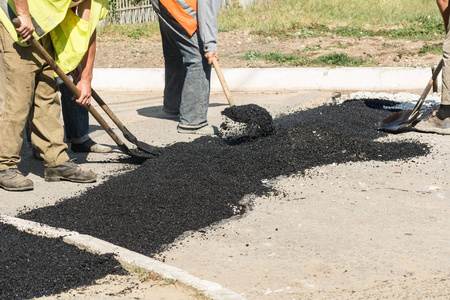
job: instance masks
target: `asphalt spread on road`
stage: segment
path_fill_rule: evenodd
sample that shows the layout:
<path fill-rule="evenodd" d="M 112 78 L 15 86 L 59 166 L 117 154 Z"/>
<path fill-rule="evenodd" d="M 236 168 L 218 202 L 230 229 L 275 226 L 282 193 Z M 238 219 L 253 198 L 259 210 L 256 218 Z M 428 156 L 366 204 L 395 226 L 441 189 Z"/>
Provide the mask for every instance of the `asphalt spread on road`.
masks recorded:
<path fill-rule="evenodd" d="M 302 172 L 310 168 L 326 164 L 376 160 L 385 161 L 410 158 L 428 153 L 428 146 L 415 141 L 387 143 L 373 140 L 388 134 L 377 130 L 378 122 L 393 113 L 376 107 L 380 104 L 376 100 L 350 101 L 341 105 L 320 107 L 280 117 L 274 120 L 276 133 L 234 146 L 214 137 L 202 137 L 189 143 L 177 143 L 165 148 L 160 156 L 147 160 L 136 170 L 114 177 L 81 195 L 65 200 L 57 205 L 38 209 L 22 214 L 23 218 L 92 235 L 146 255 L 152 255 L 161 251 L 185 231 L 200 229 L 243 212 L 240 201 L 247 194 L 261 195 L 271 190 L 261 180 Z"/>
<path fill-rule="evenodd" d="M 216 137 L 202 137 L 189 143 L 177 143 L 164 148 L 161 155 L 147 160 L 135 170 L 116 176 L 78 196 L 63 201 L 54 206 L 37 209 L 21 214 L 22 218 L 91 235 L 149 256 L 153 256 L 167 248 L 185 232 L 203 230 L 223 220 L 244 213 L 245 207 L 241 201 L 247 194 L 262 195 L 272 191 L 271 187 L 262 181 L 292 174 L 302 174 L 305 170 L 322 165 L 364 161 L 380 161 L 403 160 L 429 153 L 429 147 L 415 140 L 407 140 L 392 142 L 379 142 L 374 140 L 388 134 L 377 130 L 378 122 L 389 116 L 394 112 L 381 109 L 384 103 L 375 99 L 360 101 L 349 101 L 341 105 L 324 106 L 278 117 L 274 121 L 274 134 L 264 136 L 235 145 L 231 145 Z M 40 274 L 50 280 L 54 274 Z M 31 249 L 42 246 L 30 244 Z M 8 254 L 6 259 L 14 259 Z"/>

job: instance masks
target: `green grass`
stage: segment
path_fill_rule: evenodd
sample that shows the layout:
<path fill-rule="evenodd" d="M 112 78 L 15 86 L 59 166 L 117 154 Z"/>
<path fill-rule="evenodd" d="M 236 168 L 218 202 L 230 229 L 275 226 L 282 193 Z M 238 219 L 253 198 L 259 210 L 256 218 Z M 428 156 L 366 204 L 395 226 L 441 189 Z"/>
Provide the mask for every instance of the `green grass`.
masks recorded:
<path fill-rule="evenodd" d="M 407 0 L 304 0 L 272 0 L 259 3 L 246 10 L 239 6 L 235 6 L 220 12 L 219 23 L 222 31 L 239 30 L 248 30 L 255 33 L 270 35 L 290 35 L 298 33 L 302 36 L 315 36 L 327 33 L 335 33 L 347 36 L 371 36 L 380 34 L 394 38 L 430 37 L 435 33 L 443 34 L 444 30 L 440 14 L 434 1 L 428 0 L 411 1 Z M 386 28 L 383 30 L 369 30 L 372 28 Z"/>
<path fill-rule="evenodd" d="M 305 67 L 328 66 L 342 66 L 351 67 L 370 66 L 372 62 L 349 56 L 344 53 L 332 53 L 323 55 L 316 58 L 311 58 L 306 56 L 294 54 L 284 54 L 276 52 L 263 53 L 256 51 L 248 51 L 244 56 L 240 57 L 240 59 L 252 61 L 260 60 L 281 64 L 288 66 L 297 67 Z"/>
<path fill-rule="evenodd" d="M 336 27 L 319 24 L 315 24 L 307 25 L 303 27 L 283 29 L 273 28 L 269 30 L 259 29 L 249 30 L 253 33 L 265 36 L 276 36 L 284 38 L 295 37 L 314 37 L 332 35 L 355 38 L 380 36 L 392 39 L 425 40 L 437 40 L 441 39 L 445 36 L 445 32 L 442 21 L 443 20 L 436 18 L 421 17 L 412 23 L 403 25 L 397 28 L 383 29 L 379 29 L 377 26 L 370 29 L 345 25 Z"/>
<path fill-rule="evenodd" d="M 431 42 L 442 41 L 445 34 L 442 18 L 437 7 L 435 0 L 319 0 L 262 0 L 256 4 L 246 9 L 241 8 L 236 0 L 233 5 L 220 11 L 218 20 L 219 24 L 219 30 L 223 32 L 236 30 L 245 31 L 267 37 L 279 37 L 284 39 L 297 38 L 340 36 L 355 38 L 380 36 L 389 39 L 401 39 L 415 41 L 421 40 Z M 241 58 L 251 61 L 260 60 L 279 63 L 286 66 L 369 66 L 372 62 L 368 60 L 363 60 L 343 54 L 333 53 L 314 58 L 302 55 L 302 53 L 320 50 L 320 45 L 313 45 L 289 55 L 278 53 L 260 53 L 253 51 L 249 51 Z M 134 25 L 107 25 L 100 30 L 99 34 L 136 39 L 159 36 L 158 23 Z M 442 54 L 441 46 L 431 43 L 427 44 L 416 53 L 409 53 L 423 55 L 427 53 Z"/>
<path fill-rule="evenodd" d="M 293 37 L 305 37 L 326 36 L 331 34 L 349 37 L 378 36 L 395 39 L 426 40 L 441 40 L 445 32 L 441 17 L 434 0 L 319 0 L 262 0 L 256 4 L 246 9 L 239 6 L 236 0 L 234 5 L 220 11 L 218 20 L 220 31 L 243 30 L 266 36 Z M 136 39 L 147 36 L 154 36 L 159 34 L 157 22 L 147 25 L 107 25 L 101 31 L 106 34 L 114 33 Z"/>
<path fill-rule="evenodd" d="M 436 44 L 431 45 L 429 44 L 425 44 L 418 52 L 419 55 L 425 55 L 426 53 L 437 54 L 442 55 L 443 53 L 442 47 L 442 43 L 438 43 Z"/>

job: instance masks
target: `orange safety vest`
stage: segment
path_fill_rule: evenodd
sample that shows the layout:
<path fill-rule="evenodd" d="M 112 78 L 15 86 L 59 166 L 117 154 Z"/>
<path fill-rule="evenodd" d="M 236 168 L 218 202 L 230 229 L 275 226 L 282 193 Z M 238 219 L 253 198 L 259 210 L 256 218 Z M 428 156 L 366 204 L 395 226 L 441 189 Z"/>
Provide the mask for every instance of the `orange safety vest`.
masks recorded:
<path fill-rule="evenodd" d="M 171 15 L 186 31 L 191 37 L 197 29 L 198 25 L 197 18 L 197 0 L 158 0 L 167 10 Z"/>

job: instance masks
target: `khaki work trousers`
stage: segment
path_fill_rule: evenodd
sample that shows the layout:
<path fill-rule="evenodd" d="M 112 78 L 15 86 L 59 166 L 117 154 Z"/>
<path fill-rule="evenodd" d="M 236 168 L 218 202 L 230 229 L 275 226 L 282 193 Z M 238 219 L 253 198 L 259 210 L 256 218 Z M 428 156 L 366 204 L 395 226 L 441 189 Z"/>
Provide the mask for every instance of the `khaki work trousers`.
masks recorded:
<path fill-rule="evenodd" d="M 444 62 L 442 70 L 442 90 L 441 105 L 450 105 L 450 31 L 447 31 L 446 37 L 445 37 L 443 45 L 443 62 Z"/>
<path fill-rule="evenodd" d="M 58 87 L 51 68 L 32 47 L 22 47 L 16 44 L 0 22 L 0 171 L 10 168 L 16 168 L 20 160 L 20 153 L 27 119 L 30 123 L 31 137 L 33 145 L 42 153 L 45 167 L 54 167 L 69 160 L 67 152 L 67 145 L 63 142 L 64 134 L 63 127 L 60 115 L 61 111 L 61 104 L 57 92 Z M 50 38 L 46 36 L 41 39 L 41 43 L 52 56 L 53 50 Z"/>

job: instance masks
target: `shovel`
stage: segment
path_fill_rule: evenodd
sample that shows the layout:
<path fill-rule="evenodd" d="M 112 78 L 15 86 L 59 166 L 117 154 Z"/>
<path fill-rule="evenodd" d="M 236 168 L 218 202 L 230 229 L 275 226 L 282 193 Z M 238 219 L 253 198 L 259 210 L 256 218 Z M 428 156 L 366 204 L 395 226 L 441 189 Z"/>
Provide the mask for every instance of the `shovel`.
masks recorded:
<path fill-rule="evenodd" d="M 231 107 L 235 106 L 234 100 L 232 99 L 231 94 L 222 71 L 216 57 L 213 56 L 212 60 L 214 68 L 221 84 L 225 95 L 229 104 Z"/>
<path fill-rule="evenodd" d="M 99 104 L 124 133 L 125 137 L 138 146 L 141 151 L 134 149 L 129 149 L 120 139 L 92 105 L 90 105 L 86 108 L 108 134 L 116 143 L 121 151 L 131 156 L 142 158 L 150 158 L 148 157 L 159 155 L 159 151 L 158 148 L 139 141 L 125 127 L 109 109 L 94 90 L 92 90 L 92 96 Z M 32 37 L 29 41 L 30 43 L 58 75 L 72 92 L 76 98 L 80 98 L 81 92 L 70 79 L 62 70 L 37 40 Z M 20 27 L 20 20 L 16 18 L 12 21 L 16 28 Z"/>
<path fill-rule="evenodd" d="M 443 66 L 443 60 L 441 60 L 439 64 L 434 71 L 430 80 L 419 99 L 413 110 L 408 110 L 400 111 L 385 119 L 379 123 L 379 129 L 390 132 L 396 132 L 401 129 L 409 125 L 418 119 L 420 115 L 419 111 L 425 100 L 429 92 L 432 87 L 434 82 L 439 74 Z"/>

